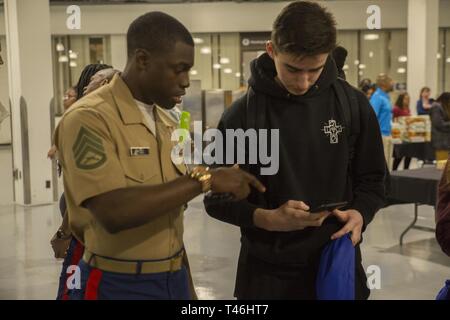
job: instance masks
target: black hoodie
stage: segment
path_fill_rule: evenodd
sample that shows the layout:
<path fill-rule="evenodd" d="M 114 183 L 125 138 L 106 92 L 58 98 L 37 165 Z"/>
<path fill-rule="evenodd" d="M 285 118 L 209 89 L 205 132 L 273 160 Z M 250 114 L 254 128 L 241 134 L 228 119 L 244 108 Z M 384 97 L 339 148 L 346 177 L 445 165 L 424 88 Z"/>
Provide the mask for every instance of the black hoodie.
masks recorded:
<path fill-rule="evenodd" d="M 384 185 L 385 163 L 381 136 L 377 119 L 364 94 L 355 89 L 360 111 L 360 133 L 355 146 L 355 157 L 349 167 L 349 149 L 346 137 L 343 117 L 339 113 L 339 109 L 332 85 L 337 79 L 337 71 L 334 61 L 329 57 L 318 80 L 304 95 L 296 96 L 291 94 L 274 80 L 276 73 L 274 62 L 266 53 L 250 63 L 252 75 L 249 82 L 256 95 L 265 95 L 267 106 L 265 118 L 267 129 L 279 129 L 279 171 L 273 176 L 259 176 L 259 170 L 250 170 L 267 186 L 267 191 L 262 195 L 253 190 L 247 201 L 212 203 L 205 199 L 205 206 L 209 215 L 218 219 L 241 227 L 242 243 L 250 253 L 259 258 L 273 263 L 290 264 L 307 264 L 310 256 L 317 253 L 330 240 L 330 236 L 342 227 L 335 217 L 329 217 L 319 228 L 313 227 L 293 232 L 270 232 L 256 227 L 253 223 L 253 213 L 256 208 L 272 209 L 277 208 L 289 200 L 300 200 L 311 206 L 328 202 L 349 201 L 348 209 L 356 209 L 363 215 L 364 229 L 384 203 Z M 218 127 L 223 132 L 228 129 L 246 128 L 246 110 L 247 98 L 245 96 L 235 102 L 223 115 Z M 338 143 L 331 143 L 330 138 L 324 131 L 330 120 L 336 120 L 337 124 L 343 126 L 343 130 L 338 137 Z"/>

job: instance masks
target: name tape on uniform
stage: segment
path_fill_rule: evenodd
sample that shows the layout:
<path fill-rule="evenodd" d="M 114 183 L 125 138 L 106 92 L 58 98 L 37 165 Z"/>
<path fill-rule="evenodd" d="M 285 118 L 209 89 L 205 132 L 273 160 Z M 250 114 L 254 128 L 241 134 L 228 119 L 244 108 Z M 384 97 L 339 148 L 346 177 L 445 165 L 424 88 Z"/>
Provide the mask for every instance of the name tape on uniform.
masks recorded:
<path fill-rule="evenodd" d="M 130 150 L 130 156 L 140 156 L 149 155 L 150 149 L 149 147 L 131 147 Z"/>

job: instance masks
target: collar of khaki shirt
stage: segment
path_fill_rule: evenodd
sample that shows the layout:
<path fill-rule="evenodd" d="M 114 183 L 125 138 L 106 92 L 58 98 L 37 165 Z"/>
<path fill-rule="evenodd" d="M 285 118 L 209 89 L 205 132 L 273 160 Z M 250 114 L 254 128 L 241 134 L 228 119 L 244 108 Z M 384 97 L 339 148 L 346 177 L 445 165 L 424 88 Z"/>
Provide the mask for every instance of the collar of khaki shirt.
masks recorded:
<path fill-rule="evenodd" d="M 108 85 L 113 96 L 119 111 L 122 121 L 126 124 L 142 124 L 148 127 L 144 119 L 143 115 L 141 111 L 138 107 L 129 89 L 121 77 L 120 74 L 116 74 Z M 178 124 L 174 121 L 167 111 L 155 104 L 155 121 L 159 120 L 167 127 L 172 129 L 176 128 Z"/>

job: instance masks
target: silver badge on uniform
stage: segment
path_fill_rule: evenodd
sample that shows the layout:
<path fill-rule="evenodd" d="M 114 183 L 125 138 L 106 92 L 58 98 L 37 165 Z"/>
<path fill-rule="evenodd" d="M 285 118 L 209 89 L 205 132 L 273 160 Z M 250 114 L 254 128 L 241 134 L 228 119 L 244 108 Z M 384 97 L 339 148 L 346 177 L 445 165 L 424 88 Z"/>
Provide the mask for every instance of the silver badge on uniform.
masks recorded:
<path fill-rule="evenodd" d="M 148 147 L 131 147 L 130 150 L 130 156 L 142 156 L 149 155 L 150 148 Z"/>

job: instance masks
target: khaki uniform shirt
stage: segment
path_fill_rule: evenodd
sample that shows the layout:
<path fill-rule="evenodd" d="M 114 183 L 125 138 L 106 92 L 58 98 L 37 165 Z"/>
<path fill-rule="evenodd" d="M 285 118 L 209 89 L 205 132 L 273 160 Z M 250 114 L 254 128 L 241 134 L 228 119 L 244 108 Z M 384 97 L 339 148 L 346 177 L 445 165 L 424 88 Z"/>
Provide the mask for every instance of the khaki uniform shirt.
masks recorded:
<path fill-rule="evenodd" d="M 145 225 L 112 234 L 106 231 L 89 210 L 81 206 L 85 200 L 116 189 L 137 186 L 161 184 L 172 180 L 186 173 L 186 165 L 174 165 L 171 160 L 171 153 L 174 143 L 170 140 L 172 132 L 178 125 L 167 112 L 158 106 L 154 108 L 156 127 L 156 136 L 151 133 L 141 111 L 137 106 L 129 89 L 120 76 L 116 75 L 110 83 L 81 99 L 65 113 L 56 130 L 54 137 L 63 170 L 64 185 L 69 215 L 69 225 L 76 238 L 81 241 L 89 252 L 108 257 L 130 260 L 164 259 L 177 253 L 183 246 L 183 209 L 179 208 L 154 218 Z"/>

